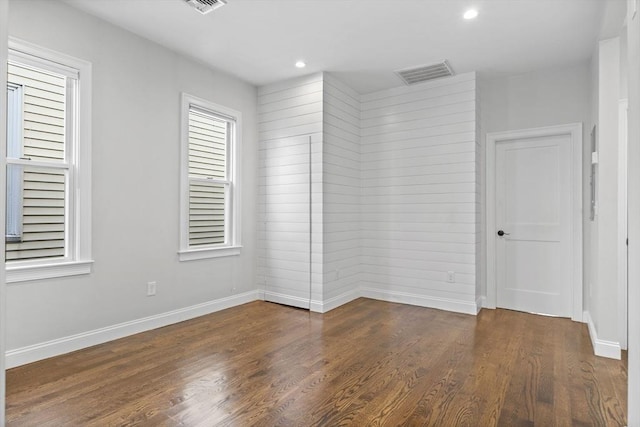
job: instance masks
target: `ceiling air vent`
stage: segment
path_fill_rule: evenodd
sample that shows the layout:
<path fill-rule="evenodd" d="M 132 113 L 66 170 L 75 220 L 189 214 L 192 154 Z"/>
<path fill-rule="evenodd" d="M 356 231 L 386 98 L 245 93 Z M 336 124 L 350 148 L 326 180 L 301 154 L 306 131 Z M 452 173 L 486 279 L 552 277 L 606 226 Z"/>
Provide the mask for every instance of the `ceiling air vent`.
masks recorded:
<path fill-rule="evenodd" d="M 197 10 L 203 15 L 208 13 L 214 10 L 227 4 L 227 0 L 183 0 L 188 4 L 193 7 Z"/>
<path fill-rule="evenodd" d="M 435 79 L 446 77 L 453 76 L 453 71 L 446 60 L 436 64 L 416 67 L 400 70 L 396 72 L 404 82 L 407 85 L 412 85 Z"/>

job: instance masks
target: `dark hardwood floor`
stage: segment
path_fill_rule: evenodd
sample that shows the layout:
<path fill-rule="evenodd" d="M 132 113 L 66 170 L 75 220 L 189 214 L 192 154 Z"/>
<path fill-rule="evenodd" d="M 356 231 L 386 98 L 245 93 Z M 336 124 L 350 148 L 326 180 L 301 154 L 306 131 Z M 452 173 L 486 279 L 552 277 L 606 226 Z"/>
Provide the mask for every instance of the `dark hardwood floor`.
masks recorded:
<path fill-rule="evenodd" d="M 593 356 L 586 326 L 569 320 L 537 316 L 505 310 L 483 310 L 477 317 L 366 299 L 360 299 L 323 315 L 263 302 L 257 302 L 7 371 L 7 420 L 9 426 L 332 426 L 344 425 L 463 426 L 625 426 L 627 363 Z"/>

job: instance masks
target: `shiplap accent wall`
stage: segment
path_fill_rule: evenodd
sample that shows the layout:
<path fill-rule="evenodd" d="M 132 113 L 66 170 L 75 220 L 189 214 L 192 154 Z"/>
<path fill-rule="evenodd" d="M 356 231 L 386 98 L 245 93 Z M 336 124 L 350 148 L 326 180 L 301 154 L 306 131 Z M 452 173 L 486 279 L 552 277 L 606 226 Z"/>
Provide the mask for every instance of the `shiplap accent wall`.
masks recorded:
<path fill-rule="evenodd" d="M 267 150 L 280 144 L 292 145 L 290 138 L 313 134 L 316 142 L 312 146 L 312 293 L 311 310 L 324 312 L 360 296 L 413 304 L 475 314 L 478 310 L 481 288 L 478 280 L 480 251 L 481 155 L 477 114 L 476 77 L 471 73 L 410 87 L 402 87 L 360 96 L 329 72 L 259 88 L 261 159 L 268 159 Z M 285 193 L 277 185 L 296 177 L 285 177 L 283 167 L 261 160 L 261 218 L 259 283 L 269 295 L 270 281 L 274 266 L 291 269 L 302 259 L 289 262 L 283 257 L 281 237 L 298 226 L 291 215 L 276 218 L 274 214 L 299 210 L 294 206 L 303 194 Z M 293 298 L 274 299 L 295 306 L 295 292 Z M 454 283 L 447 281 L 449 271 L 454 271 Z M 277 236 L 270 232 L 277 225 Z"/>
<path fill-rule="evenodd" d="M 362 295 L 371 297 L 476 314 L 477 201 L 479 190 L 477 179 L 478 149 L 476 138 L 476 83 L 475 72 L 414 86 L 396 88 L 361 96 L 361 159 Z M 455 272 L 455 284 L 447 281 L 447 271 Z"/>
<path fill-rule="evenodd" d="M 258 267 L 258 285 L 267 300 L 303 307 L 308 294 L 309 280 L 303 275 L 308 274 L 309 258 L 311 263 L 311 308 L 319 312 L 318 305 L 322 302 L 323 264 L 322 184 L 323 74 L 315 74 L 262 87 L 258 91 L 258 108 L 260 161 L 259 182 Z M 305 138 L 311 138 L 310 157 L 300 140 Z M 304 221 L 305 209 L 309 210 L 310 199 L 311 221 Z M 311 187 L 309 195 L 308 177 L 311 172 Z M 309 238 L 311 238 L 311 254 L 309 254 Z"/>
<path fill-rule="evenodd" d="M 359 296 L 360 264 L 360 95 L 329 73 L 324 73 L 323 124 L 323 213 L 324 225 L 323 254 L 324 259 L 323 312 Z"/>

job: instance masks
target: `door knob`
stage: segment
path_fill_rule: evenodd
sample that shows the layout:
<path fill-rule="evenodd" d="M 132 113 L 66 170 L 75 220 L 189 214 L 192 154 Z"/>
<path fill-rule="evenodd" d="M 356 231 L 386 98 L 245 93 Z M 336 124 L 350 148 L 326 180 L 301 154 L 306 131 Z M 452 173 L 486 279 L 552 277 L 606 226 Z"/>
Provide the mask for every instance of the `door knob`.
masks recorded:
<path fill-rule="evenodd" d="M 500 230 L 497 232 L 498 236 L 510 235 L 510 233 L 506 233 L 502 230 Z"/>

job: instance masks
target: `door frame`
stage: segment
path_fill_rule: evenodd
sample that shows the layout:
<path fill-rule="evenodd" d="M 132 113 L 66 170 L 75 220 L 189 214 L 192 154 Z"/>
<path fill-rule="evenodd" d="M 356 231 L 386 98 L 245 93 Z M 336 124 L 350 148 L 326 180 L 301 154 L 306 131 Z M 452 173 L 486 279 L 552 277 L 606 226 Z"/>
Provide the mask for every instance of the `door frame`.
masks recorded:
<path fill-rule="evenodd" d="M 0 262 L 3 266 L 0 269 L 0 425 L 5 426 L 5 418 L 6 374 L 5 370 L 6 364 L 6 294 L 5 252 L 1 250 L 0 257 Z M 8 38 L 8 19 L 9 5 L 8 0 L 0 0 L 0 85 L 3 89 L 0 92 L 0 106 L 6 106 L 7 82 Z M 0 108 L 0 171 L 0 223 L 0 232 L 4 237 L 6 206 L 6 159 L 6 108 Z"/>
<path fill-rule="evenodd" d="M 583 316 L 583 249 L 582 242 L 583 238 L 582 195 L 582 122 L 561 125 L 499 132 L 486 133 L 486 163 L 485 167 L 486 189 L 486 296 L 486 307 L 495 309 L 497 305 L 496 256 L 496 226 L 495 221 L 496 215 L 495 208 L 496 196 L 495 192 L 496 178 L 496 145 L 501 142 L 517 139 L 546 137 L 568 135 L 571 139 L 570 155 L 571 159 L 570 169 L 572 198 L 571 221 L 572 219 L 571 242 L 572 261 L 571 276 L 572 302 L 572 320 L 583 322 Z"/>
<path fill-rule="evenodd" d="M 628 161 L 628 99 L 619 99 L 619 109 L 618 113 L 619 127 L 618 168 L 618 250 L 619 254 L 618 259 L 618 326 L 620 334 L 619 340 L 621 349 L 626 350 L 628 345 L 628 319 L 628 248 L 627 244 L 628 230 L 628 203 L 627 199 Z"/>

